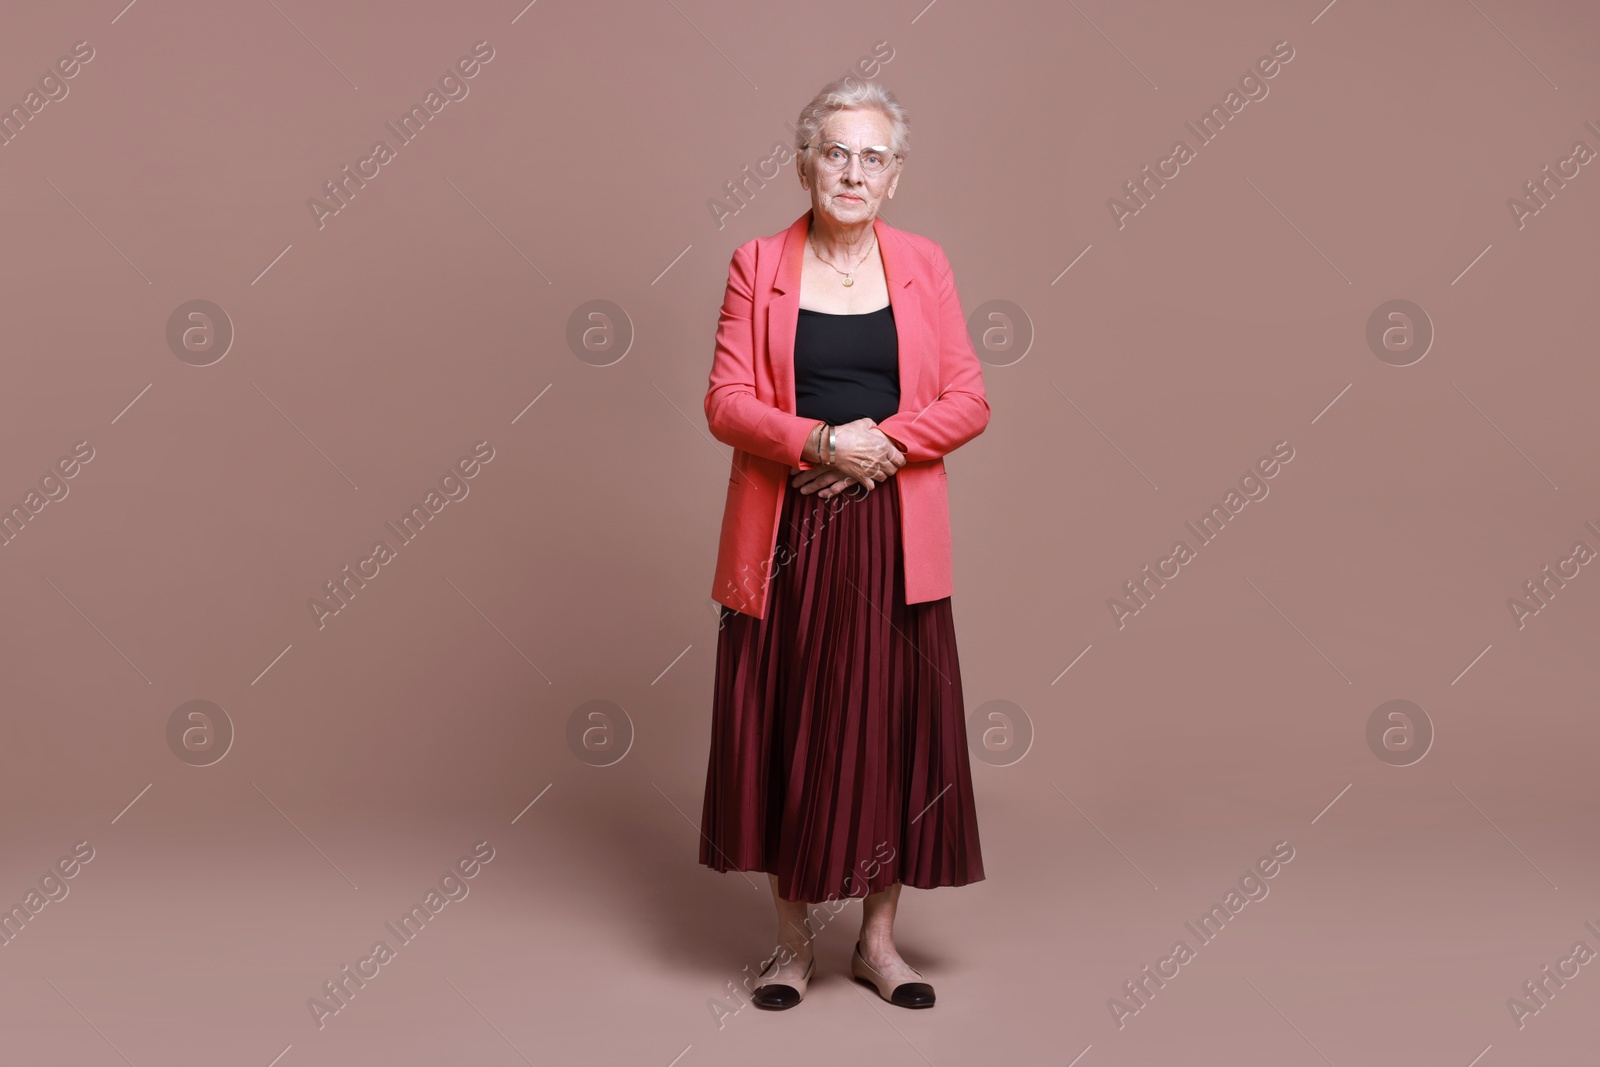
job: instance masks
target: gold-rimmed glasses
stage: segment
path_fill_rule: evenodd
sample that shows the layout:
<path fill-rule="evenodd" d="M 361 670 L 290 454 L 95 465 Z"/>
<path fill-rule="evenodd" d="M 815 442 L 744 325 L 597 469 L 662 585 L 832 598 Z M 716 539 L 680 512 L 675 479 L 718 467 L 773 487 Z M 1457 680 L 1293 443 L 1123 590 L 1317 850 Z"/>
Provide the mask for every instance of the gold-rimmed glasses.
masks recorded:
<path fill-rule="evenodd" d="M 890 146 L 868 146 L 854 151 L 842 142 L 808 145 L 808 147 L 819 150 L 818 162 L 831 171 L 841 171 L 847 168 L 853 155 L 859 158 L 863 172 L 869 176 L 876 176 L 884 172 L 897 155 Z"/>

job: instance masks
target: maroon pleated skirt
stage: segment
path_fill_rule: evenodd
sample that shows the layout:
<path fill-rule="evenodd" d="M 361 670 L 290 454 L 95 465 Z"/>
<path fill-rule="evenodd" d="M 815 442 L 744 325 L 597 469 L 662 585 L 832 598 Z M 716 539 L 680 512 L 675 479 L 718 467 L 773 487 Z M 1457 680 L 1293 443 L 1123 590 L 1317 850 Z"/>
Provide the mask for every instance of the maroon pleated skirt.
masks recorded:
<path fill-rule="evenodd" d="M 897 882 L 919 888 L 964 885 L 984 878 L 966 738 L 964 706 L 950 598 L 908 605 L 904 601 L 898 479 L 892 476 L 867 493 L 857 487 L 828 501 L 786 487 L 765 619 L 721 608 L 714 685 L 711 747 L 701 825 L 700 863 L 719 871 L 758 871 L 776 874 L 783 899 L 817 902 L 878 892 Z"/>

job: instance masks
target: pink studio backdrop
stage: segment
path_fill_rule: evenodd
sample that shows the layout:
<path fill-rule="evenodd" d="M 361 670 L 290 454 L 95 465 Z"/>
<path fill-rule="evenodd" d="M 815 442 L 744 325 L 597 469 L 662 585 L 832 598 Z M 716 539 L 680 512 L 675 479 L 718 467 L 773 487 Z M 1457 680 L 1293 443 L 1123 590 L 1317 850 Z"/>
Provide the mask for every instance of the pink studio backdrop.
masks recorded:
<path fill-rule="evenodd" d="M 675 1062 L 808 1062 L 850 1054 L 949 1063 L 1574 1063 L 1591 1055 L 1600 978 L 1576 978 L 1521 1020 L 1506 1002 L 1581 940 L 1600 951 L 1595 777 L 1600 504 L 1593 321 L 1600 109 L 1593 50 L 1600 10 L 1574 2 L 883 3 L 208 3 L 9 4 L 0 36 L 0 104 L 17 106 L 0 146 L 6 339 L 0 406 L 0 505 L 23 507 L 0 548 L 5 688 L 0 749 L 0 903 L 15 904 L 80 840 L 96 854 L 0 953 L 0 1023 L 18 1063 Z M 994 418 L 983 435 L 948 458 L 959 632 L 988 880 L 903 900 L 906 957 L 940 975 L 941 1010 L 892 1020 L 836 976 L 789 1014 L 720 1022 L 708 1003 L 771 933 L 766 885 L 695 864 L 716 639 L 710 582 L 730 449 L 709 437 L 701 405 L 730 254 L 807 210 L 786 152 L 799 109 L 824 82 L 846 72 L 884 82 L 910 109 L 913 150 L 885 219 L 943 244 L 972 324 Z M 493 847 L 454 923 L 319 1027 L 305 1000 L 478 841 Z M 1141 1005 L 1124 987 L 1280 841 L 1294 850 L 1230 935 Z M 435 514 L 411 541 L 392 529 L 433 491 Z M 368 579 L 341 606 L 324 587 L 364 565 Z M 397 127 L 431 90 L 436 108 L 407 141 Z M 1227 518 L 1209 541 L 1194 532 L 1215 504 Z"/>

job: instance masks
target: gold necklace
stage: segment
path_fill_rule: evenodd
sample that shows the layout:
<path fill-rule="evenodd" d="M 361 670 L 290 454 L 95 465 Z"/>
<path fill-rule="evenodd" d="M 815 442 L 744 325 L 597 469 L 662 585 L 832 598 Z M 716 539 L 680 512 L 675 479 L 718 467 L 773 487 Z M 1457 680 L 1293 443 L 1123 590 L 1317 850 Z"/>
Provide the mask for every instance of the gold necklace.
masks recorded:
<path fill-rule="evenodd" d="M 841 285 L 848 287 L 853 285 L 853 280 L 851 276 L 860 266 L 865 259 L 876 247 L 876 239 L 874 230 L 874 238 L 872 246 L 864 253 L 859 261 L 852 267 L 850 272 L 841 271 L 829 261 L 822 257 L 816 248 L 812 234 L 808 234 L 808 242 L 817 258 L 828 265 L 838 273 L 843 275 Z"/>

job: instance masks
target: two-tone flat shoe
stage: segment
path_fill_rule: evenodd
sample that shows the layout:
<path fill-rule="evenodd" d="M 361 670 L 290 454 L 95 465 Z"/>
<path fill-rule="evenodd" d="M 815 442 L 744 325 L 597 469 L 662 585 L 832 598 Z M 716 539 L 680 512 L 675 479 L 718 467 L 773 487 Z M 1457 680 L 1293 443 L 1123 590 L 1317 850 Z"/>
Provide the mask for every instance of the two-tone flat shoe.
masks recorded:
<path fill-rule="evenodd" d="M 790 1008 L 799 1003 L 803 998 L 815 966 L 814 955 L 801 978 L 782 983 L 775 980 L 779 967 L 777 953 L 762 965 L 761 977 L 752 991 L 751 1001 L 759 1008 L 770 1010 L 781 1010 Z"/>
<path fill-rule="evenodd" d="M 909 1008 L 928 1008 L 935 1004 L 935 995 L 932 986 L 924 981 L 896 981 L 886 978 L 868 964 L 862 956 L 858 940 L 851 961 L 851 974 L 854 979 L 873 985 L 881 998 L 898 1006 Z"/>

